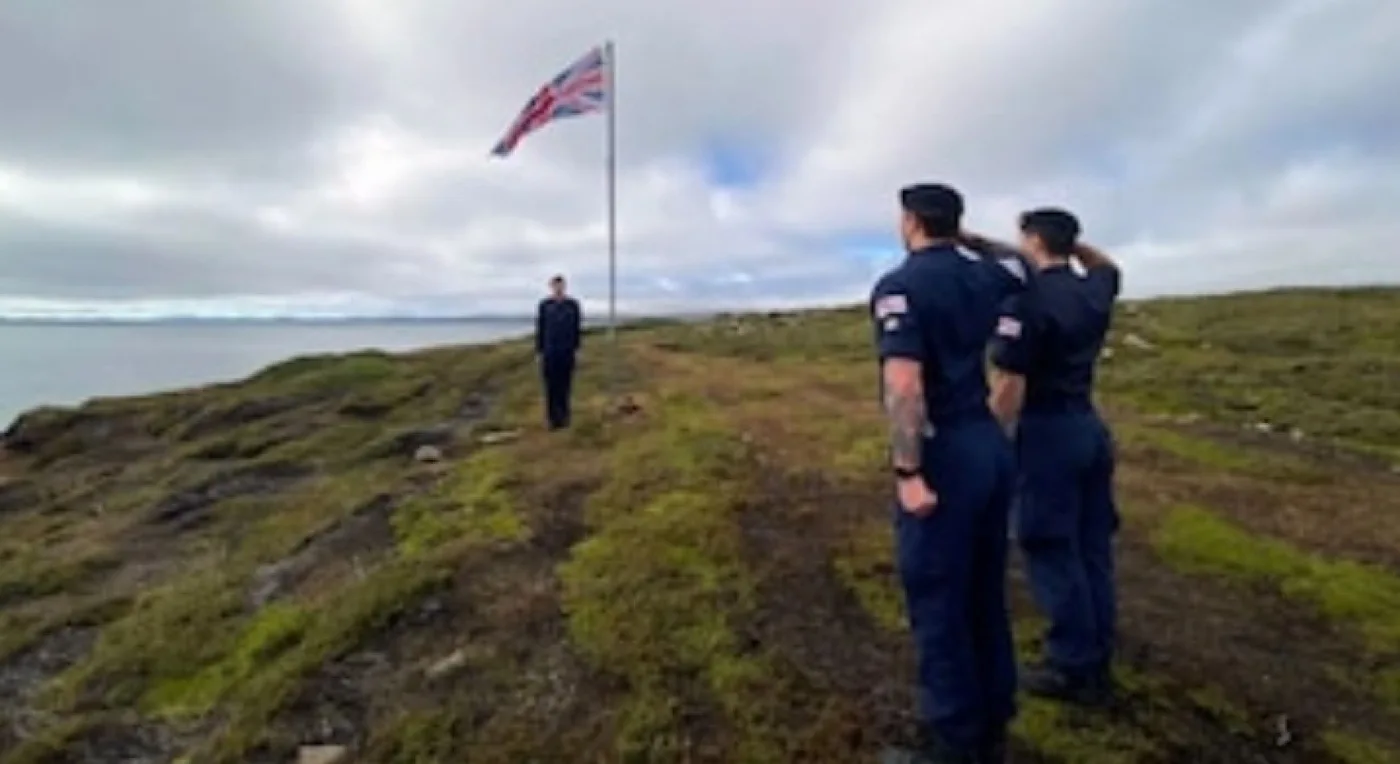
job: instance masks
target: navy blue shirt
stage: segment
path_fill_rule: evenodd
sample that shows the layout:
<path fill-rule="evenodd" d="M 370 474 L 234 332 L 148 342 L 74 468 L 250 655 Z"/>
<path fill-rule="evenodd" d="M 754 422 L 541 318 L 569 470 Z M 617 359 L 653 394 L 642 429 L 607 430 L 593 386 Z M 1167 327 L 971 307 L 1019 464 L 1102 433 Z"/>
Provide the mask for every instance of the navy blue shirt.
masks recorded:
<path fill-rule="evenodd" d="M 538 307 L 535 337 L 536 351 L 544 355 L 570 355 L 576 352 L 581 342 L 581 310 L 577 300 L 566 297 L 561 299 L 547 298 L 541 301 Z"/>
<path fill-rule="evenodd" d="M 871 295 L 870 306 L 881 363 L 890 358 L 904 358 L 921 362 L 928 419 L 933 423 L 986 409 L 988 392 L 985 365 L 987 343 L 998 321 L 1003 302 L 1026 288 L 1027 270 L 1024 263 L 1016 257 L 983 258 L 951 245 L 937 245 L 910 254 L 902 264 L 879 279 Z"/>
<path fill-rule="evenodd" d="M 1064 263 L 1040 271 L 1033 288 L 1007 301 L 997 327 L 992 358 L 997 368 L 1024 376 L 1026 382 L 1024 412 L 1053 411 L 1090 405 L 1096 365 L 1107 335 L 1120 286 L 1119 272 L 1115 268 L 1101 267 L 1083 271 Z"/>

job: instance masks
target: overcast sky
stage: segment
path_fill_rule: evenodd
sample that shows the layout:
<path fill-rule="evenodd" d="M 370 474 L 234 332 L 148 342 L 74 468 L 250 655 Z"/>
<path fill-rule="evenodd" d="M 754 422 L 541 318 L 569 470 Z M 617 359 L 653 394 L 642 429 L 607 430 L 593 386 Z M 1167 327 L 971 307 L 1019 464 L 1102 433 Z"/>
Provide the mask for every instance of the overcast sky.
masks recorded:
<path fill-rule="evenodd" d="M 549 274 L 564 271 L 592 310 L 607 296 L 602 119 L 594 115 L 555 123 L 528 137 L 508 160 L 487 153 L 535 89 L 605 37 L 618 45 L 620 304 L 630 310 L 839 302 L 863 298 L 873 277 L 897 256 L 895 192 L 909 180 L 943 180 L 965 190 L 973 227 L 1010 238 L 1018 209 L 1053 202 L 1079 211 L 1089 238 L 1121 256 L 1131 294 L 1227 290 L 1284 284 L 1400 282 L 1400 2 L 1390 0 L 643 0 L 0 0 L 0 314 L 48 312 L 505 311 L 529 310 Z"/>

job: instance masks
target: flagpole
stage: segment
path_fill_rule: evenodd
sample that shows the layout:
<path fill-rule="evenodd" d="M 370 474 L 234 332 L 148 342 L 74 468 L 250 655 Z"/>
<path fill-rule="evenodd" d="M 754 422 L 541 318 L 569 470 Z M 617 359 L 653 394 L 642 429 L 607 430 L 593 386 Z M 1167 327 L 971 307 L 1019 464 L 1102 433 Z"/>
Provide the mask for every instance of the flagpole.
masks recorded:
<path fill-rule="evenodd" d="M 619 375 L 619 352 L 617 332 L 616 297 L 617 268 L 616 263 L 616 141 L 615 116 L 616 82 L 615 49 L 612 40 L 607 40 L 604 45 L 607 107 L 606 114 L 606 170 L 609 289 L 608 300 L 608 330 L 611 356 L 610 384 L 613 397 L 620 396 Z"/>

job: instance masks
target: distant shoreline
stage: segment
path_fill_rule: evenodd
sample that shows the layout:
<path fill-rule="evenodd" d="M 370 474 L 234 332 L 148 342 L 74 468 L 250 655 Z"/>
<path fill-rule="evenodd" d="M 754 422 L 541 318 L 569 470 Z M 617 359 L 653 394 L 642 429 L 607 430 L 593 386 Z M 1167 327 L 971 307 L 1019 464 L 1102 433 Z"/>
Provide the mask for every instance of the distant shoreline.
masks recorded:
<path fill-rule="evenodd" d="M 411 324 L 424 325 L 463 324 L 498 324 L 519 325 L 533 323 L 533 315 L 514 316 L 350 317 L 209 317 L 113 318 L 0 318 L 0 326 L 32 327 L 51 326 L 75 327 L 100 326 L 275 326 L 279 325 L 314 326 Z M 655 320 L 685 320 L 707 318 L 710 314 L 677 314 L 660 316 L 618 316 L 619 325 Z M 588 322 L 591 326 L 604 326 L 605 321 L 596 320 Z"/>

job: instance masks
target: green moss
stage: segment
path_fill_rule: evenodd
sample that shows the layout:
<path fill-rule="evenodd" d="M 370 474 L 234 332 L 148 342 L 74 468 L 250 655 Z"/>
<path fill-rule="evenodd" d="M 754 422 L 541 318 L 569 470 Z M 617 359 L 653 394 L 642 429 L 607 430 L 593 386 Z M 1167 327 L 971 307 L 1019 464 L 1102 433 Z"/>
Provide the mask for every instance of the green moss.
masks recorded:
<path fill-rule="evenodd" d="M 1136 762 L 1158 760 L 1160 753 L 1155 744 L 1139 730 L 1111 725 L 1057 703 L 1031 698 L 1022 698 L 1018 715 L 1011 730 L 1012 734 L 1038 753 L 1068 762 L 1093 762 L 1097 764 L 1132 764 Z"/>
<path fill-rule="evenodd" d="M 470 458 L 454 466 L 435 488 L 426 494 L 414 497 L 395 510 L 392 519 L 399 551 L 409 557 L 421 557 L 451 542 L 484 543 L 521 541 L 529 535 L 529 528 L 515 511 L 506 483 L 510 473 L 510 458 L 506 451 L 488 449 L 477 452 Z"/>
<path fill-rule="evenodd" d="M 0 606 L 39 598 L 72 589 L 90 578 L 116 566 L 119 562 L 112 554 L 105 552 L 90 552 L 76 556 L 57 554 L 52 549 L 46 552 L 27 550 L 10 555 L 0 561 Z"/>
<path fill-rule="evenodd" d="M 294 606 L 275 604 L 265 608 L 244 626 L 235 645 L 229 654 L 191 676 L 168 680 L 154 685 L 146 695 L 144 706 L 157 715 L 170 717 L 201 716 L 208 713 L 230 690 L 251 677 L 264 665 L 295 644 L 304 636 L 310 617 L 308 613 Z"/>
<path fill-rule="evenodd" d="M 1286 597 L 1309 603 L 1329 617 L 1356 626 L 1373 650 L 1384 652 L 1400 650 L 1400 577 L 1380 568 L 1351 561 L 1330 559 L 1306 552 L 1279 541 L 1256 536 L 1201 508 L 1181 507 L 1170 512 L 1152 538 L 1156 550 L 1169 563 L 1184 570 L 1211 575 L 1222 575 L 1252 582 L 1276 585 Z"/>
<path fill-rule="evenodd" d="M 1222 470 L 1246 472 L 1257 471 L 1262 464 L 1251 455 L 1237 448 L 1228 448 L 1207 439 L 1186 435 L 1161 428 L 1136 425 L 1117 425 L 1114 433 L 1127 445 L 1139 443 L 1163 452 L 1190 463 Z"/>
<path fill-rule="evenodd" d="M 384 465 L 376 465 L 336 473 L 319 475 L 298 484 L 283 494 L 270 497 L 259 496 L 230 499 L 219 504 L 219 515 L 231 526 L 232 566 L 242 568 L 249 568 L 283 559 L 302 545 L 305 540 L 333 526 L 380 496 L 393 495 L 403 478 L 402 470 Z"/>
<path fill-rule="evenodd" d="M 373 384 L 395 376 L 403 368 L 389 354 L 378 351 L 364 351 L 349 354 L 310 356 L 295 358 L 270 367 L 247 380 L 246 386 L 264 392 L 270 388 L 277 388 L 288 393 L 326 392 Z"/>
<path fill-rule="evenodd" d="M 457 716 L 449 711 L 440 709 L 432 711 L 415 711 L 401 714 L 372 735 L 368 745 L 368 760 L 390 764 L 454 764 L 462 759 L 461 744 L 455 732 L 458 721 Z"/>
<path fill-rule="evenodd" d="M 1311 462 L 1282 453 L 1261 453 L 1250 451 L 1238 445 L 1226 445 L 1202 436 L 1186 434 L 1159 427 L 1126 422 L 1114 425 L 1115 435 L 1123 446 L 1141 446 L 1170 456 L 1191 468 L 1204 468 L 1216 471 L 1258 476 L 1274 480 L 1286 480 L 1291 482 L 1312 483 L 1328 480 L 1329 474 Z"/>
<path fill-rule="evenodd" d="M 742 540 L 735 519 L 737 482 L 747 477 L 744 445 L 684 399 L 670 399 L 659 428 L 619 450 L 618 462 L 625 465 L 589 504 L 589 515 L 597 529 L 576 546 L 559 571 L 570 636 L 583 654 L 601 668 L 625 677 L 633 691 L 623 710 L 616 741 L 618 755 L 628 761 L 648 761 L 671 756 L 682 742 L 673 736 L 675 713 L 684 703 L 672 690 L 698 674 L 739 738 L 735 757 L 756 762 L 781 760 L 765 732 L 771 716 L 769 669 L 761 657 L 742 654 L 734 630 L 735 620 L 755 607 L 753 581 L 743 562 Z M 640 458 L 636 443 L 645 443 L 646 460 Z"/>
<path fill-rule="evenodd" d="M 1345 764 L 1390 764 L 1400 760 L 1400 749 L 1393 748 L 1380 741 L 1361 736 L 1334 730 L 1324 731 L 1322 737 L 1324 746 L 1329 753 Z"/>
<path fill-rule="evenodd" d="M 48 693 L 50 703 L 62 709 L 74 706 L 85 695 L 97 692 L 107 707 L 120 707 L 138 703 L 151 683 L 171 681 L 193 674 L 225 653 L 233 640 L 243 605 L 240 581 L 221 572 L 195 574 L 142 594 L 127 614 L 103 628 L 90 656 L 59 677 Z"/>
<path fill-rule="evenodd" d="M 1187 696 L 1196 707 L 1213 718 L 1234 735 L 1245 736 L 1251 734 L 1252 728 L 1249 715 L 1233 702 L 1218 686 L 1210 685 L 1188 691 Z"/>
<path fill-rule="evenodd" d="M 444 583 L 452 574 L 456 558 L 444 556 L 412 561 L 392 560 L 328 599 L 311 620 L 285 614 L 259 628 L 245 632 L 244 647 L 263 649 L 263 661 L 255 663 L 253 669 L 227 688 L 223 705 L 229 721 L 220 733 L 195 752 L 192 760 L 223 764 L 243 761 L 246 752 L 264 741 L 270 718 L 298 693 L 305 676 L 350 650 L 381 629 L 391 618 L 418 602 L 425 592 Z"/>
<path fill-rule="evenodd" d="M 1377 673 L 1374 678 L 1375 695 L 1394 713 L 1400 716 L 1400 668 L 1390 668 Z"/>

